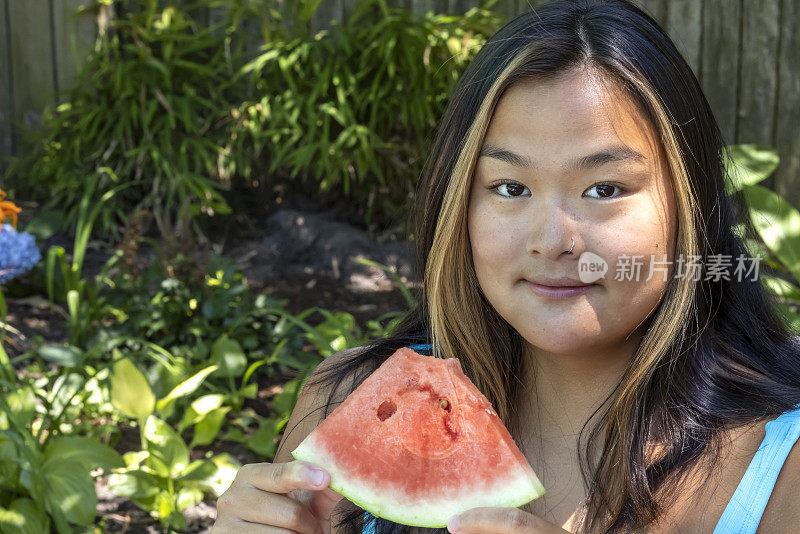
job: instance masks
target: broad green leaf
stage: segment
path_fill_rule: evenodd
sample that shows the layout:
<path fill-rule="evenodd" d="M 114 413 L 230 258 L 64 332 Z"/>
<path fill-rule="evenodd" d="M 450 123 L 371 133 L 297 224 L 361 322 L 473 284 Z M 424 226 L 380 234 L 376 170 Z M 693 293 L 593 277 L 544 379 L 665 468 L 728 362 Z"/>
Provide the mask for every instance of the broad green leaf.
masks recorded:
<path fill-rule="evenodd" d="M 196 423 L 208 413 L 220 407 L 225 400 L 225 396 L 221 394 L 209 394 L 196 399 L 185 411 L 183 416 L 177 427 L 178 432 L 181 433 L 190 426 Z"/>
<path fill-rule="evenodd" d="M 114 365 L 111 377 L 111 399 L 114 406 L 127 416 L 142 421 L 152 413 L 156 402 L 155 397 L 146 378 L 128 358 L 119 359 Z M 115 348 L 114 353 L 116 357 L 120 354 Z"/>
<path fill-rule="evenodd" d="M 238 377 L 243 375 L 247 367 L 247 358 L 238 342 L 234 339 L 230 339 L 225 333 L 215 341 L 212 347 L 212 359 L 219 367 L 219 374 L 222 376 Z"/>
<path fill-rule="evenodd" d="M 2 433 L 0 433 L 0 485 L 8 485 L 15 482 L 19 471 L 19 463 L 22 459 L 17 451 L 17 447 L 12 440 Z"/>
<path fill-rule="evenodd" d="M 110 476 L 108 482 L 110 490 L 117 495 L 137 499 L 142 499 L 155 496 L 160 491 L 157 478 L 151 474 L 138 470 L 132 470 L 127 472 L 115 473 Z"/>
<path fill-rule="evenodd" d="M 38 212 L 26 226 L 25 231 L 35 236 L 38 241 L 47 240 L 60 229 L 64 227 L 64 213 L 59 211 L 47 210 L 38 211 Z"/>
<path fill-rule="evenodd" d="M 157 505 L 156 509 L 160 518 L 165 519 L 169 518 L 173 511 L 173 497 L 166 492 L 162 492 L 156 499 Z"/>
<path fill-rule="evenodd" d="M 23 386 L 13 391 L 5 394 L 5 399 L 8 404 L 10 410 L 10 414 L 20 427 L 27 427 L 31 424 L 36 408 L 36 397 L 33 389 L 29 386 Z"/>
<path fill-rule="evenodd" d="M 772 191 L 759 185 L 744 185 L 743 190 L 750 211 L 751 217 L 764 242 L 796 279 L 800 281 L 800 213 L 780 196 Z"/>
<path fill-rule="evenodd" d="M 89 474 L 79 462 L 50 462 L 47 467 L 42 466 L 42 472 L 46 485 L 45 497 L 48 510 L 59 509 L 70 522 L 80 525 L 89 525 L 94 519 L 97 502 L 97 497 L 92 479 Z"/>
<path fill-rule="evenodd" d="M 215 409 L 208 413 L 196 423 L 193 438 L 189 448 L 193 448 L 198 445 L 205 445 L 211 443 L 218 433 L 225 420 L 226 414 L 230 411 L 230 407 L 226 406 Z"/>
<path fill-rule="evenodd" d="M 203 492 L 199 488 L 193 487 L 187 487 L 181 489 L 178 493 L 176 501 L 179 512 L 182 511 L 191 506 L 197 505 L 203 498 Z M 216 466 L 211 465 L 214 467 L 214 471 L 216 471 Z"/>
<path fill-rule="evenodd" d="M 209 479 L 217 473 L 218 468 L 216 464 L 210 460 L 206 459 L 192 461 L 180 474 L 177 478 L 186 481 L 200 481 Z"/>
<path fill-rule="evenodd" d="M 43 462 L 43 469 L 49 469 L 52 464 L 63 463 L 74 463 L 80 466 L 87 474 L 98 467 L 107 472 L 114 468 L 123 467 L 124 463 L 122 457 L 110 447 L 88 437 L 62 436 L 52 440 L 45 448 Z"/>
<path fill-rule="evenodd" d="M 291 380 L 285 384 L 282 392 L 276 395 L 273 400 L 275 409 L 278 414 L 289 414 L 293 409 L 298 397 L 302 380 L 298 377 Z"/>
<path fill-rule="evenodd" d="M 262 456 L 269 458 L 273 457 L 277 448 L 278 443 L 276 438 L 278 434 L 277 427 L 278 419 L 273 417 L 262 419 L 258 430 L 246 441 L 247 446 L 252 450 Z"/>
<path fill-rule="evenodd" d="M 182 438 L 167 423 L 152 415 L 147 420 L 144 431 L 146 441 L 147 439 L 150 456 L 147 461 L 163 476 L 168 477 L 183 470 L 189 462 L 189 452 Z"/>
<path fill-rule="evenodd" d="M 800 287 L 797 286 L 785 280 L 768 275 L 764 275 L 760 277 L 767 287 L 775 294 L 783 298 L 792 299 L 800 301 Z"/>
<path fill-rule="evenodd" d="M 216 496 L 220 495 L 230 487 L 241 465 L 234 457 L 227 453 L 222 453 L 209 459 L 216 465 L 217 469 L 216 474 L 209 479 L 203 481 L 203 485 L 213 491 Z"/>
<path fill-rule="evenodd" d="M 72 367 L 77 366 L 81 363 L 83 355 L 80 350 L 75 347 L 69 346 L 47 345 L 38 349 L 39 356 L 48 361 L 53 362 L 61 366 L 68 367 Z"/>
<path fill-rule="evenodd" d="M 190 394 L 196 390 L 202 383 L 206 377 L 218 369 L 218 365 L 213 365 L 203 369 L 181 383 L 177 386 L 165 397 L 158 401 L 157 406 L 159 411 L 163 410 L 174 401 Z"/>
<path fill-rule="evenodd" d="M 139 469 L 141 465 L 150 455 L 149 451 L 145 450 L 143 451 L 131 451 L 127 452 L 122 455 L 123 461 L 125 465 L 128 469 Z"/>
<path fill-rule="evenodd" d="M 786 321 L 789 326 L 796 335 L 800 335 L 800 315 L 786 304 L 782 302 L 777 302 L 777 306 L 780 312 L 786 319 Z"/>
<path fill-rule="evenodd" d="M 225 399 L 225 396 L 221 394 L 210 394 L 200 397 L 191 403 L 191 408 L 199 415 L 205 415 L 211 411 L 221 407 Z"/>
<path fill-rule="evenodd" d="M 255 399 L 257 395 L 258 389 L 258 385 L 255 383 L 251 383 L 241 388 L 239 392 L 242 397 L 246 398 Z"/>
<path fill-rule="evenodd" d="M 779 157 L 776 151 L 771 147 L 763 145 L 749 144 L 727 146 L 727 153 L 723 150 L 723 161 L 727 172 L 732 181 L 727 184 L 729 194 L 739 190 L 745 185 L 755 185 L 770 176 L 775 170 L 779 163 Z"/>
<path fill-rule="evenodd" d="M 31 499 L 25 498 L 20 498 L 13 501 L 8 509 L 0 508 L 0 533 L 5 534 L 39 534 L 50 532 L 50 521 L 45 511 L 38 507 Z"/>

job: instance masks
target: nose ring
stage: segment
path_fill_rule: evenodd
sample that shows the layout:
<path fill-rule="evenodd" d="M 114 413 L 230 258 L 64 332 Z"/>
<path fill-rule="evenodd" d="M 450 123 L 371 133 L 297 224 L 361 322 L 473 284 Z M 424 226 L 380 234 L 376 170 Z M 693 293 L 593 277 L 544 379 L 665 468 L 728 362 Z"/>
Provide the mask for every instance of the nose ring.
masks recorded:
<path fill-rule="evenodd" d="M 574 247 L 574 236 L 572 239 L 572 243 L 570 248 L 568 252 L 566 253 L 571 254 Z"/>

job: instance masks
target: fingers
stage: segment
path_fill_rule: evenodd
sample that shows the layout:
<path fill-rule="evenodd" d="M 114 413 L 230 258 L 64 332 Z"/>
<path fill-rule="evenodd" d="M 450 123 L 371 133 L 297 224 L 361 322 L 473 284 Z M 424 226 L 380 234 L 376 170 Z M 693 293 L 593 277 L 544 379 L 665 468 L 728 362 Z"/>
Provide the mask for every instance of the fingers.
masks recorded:
<path fill-rule="evenodd" d="M 509 508 L 486 507 L 482 508 L 474 508 L 455 516 L 448 521 L 447 528 L 450 533 L 465 534 L 477 533 L 486 534 L 553 534 L 567 532 L 561 528 L 534 515 L 525 512 L 517 508 Z"/>
<path fill-rule="evenodd" d="M 268 463 L 248 464 L 241 467 L 236 477 L 258 489 L 269 492 L 285 494 L 295 489 L 302 488 L 317 490 L 327 487 L 330 482 L 330 474 L 308 462 L 296 461 L 273 464 Z"/>
<path fill-rule="evenodd" d="M 260 524 L 249 523 L 241 521 L 221 521 L 215 523 L 212 528 L 211 534 L 294 534 L 294 532 L 283 528 Z"/>
<path fill-rule="evenodd" d="M 252 530 L 249 525 L 253 524 L 267 526 L 280 527 L 273 532 L 290 532 L 302 534 L 321 534 L 322 530 L 319 520 L 314 517 L 307 505 L 279 494 L 265 492 L 255 488 L 244 485 L 236 488 L 232 487 L 219 498 L 217 504 L 217 516 L 221 525 L 232 532 L 247 531 Z"/>

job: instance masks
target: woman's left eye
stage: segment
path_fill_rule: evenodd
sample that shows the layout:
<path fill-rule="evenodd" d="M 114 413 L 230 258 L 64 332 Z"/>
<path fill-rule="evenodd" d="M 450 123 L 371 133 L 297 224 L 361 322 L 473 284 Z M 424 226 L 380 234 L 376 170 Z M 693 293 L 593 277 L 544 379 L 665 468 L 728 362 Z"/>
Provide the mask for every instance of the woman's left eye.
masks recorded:
<path fill-rule="evenodd" d="M 501 196 L 507 198 L 513 198 L 523 196 L 523 192 L 529 188 L 521 184 L 509 181 L 505 181 L 494 185 L 488 189 L 494 190 Z"/>
<path fill-rule="evenodd" d="M 623 188 L 617 185 L 613 184 L 597 184 L 589 188 L 587 191 L 591 191 L 594 190 L 598 191 L 598 196 L 594 196 L 588 195 L 592 198 L 597 198 L 601 199 L 608 198 L 612 198 L 613 193 L 614 189 L 620 192 L 620 194 L 626 192 Z"/>

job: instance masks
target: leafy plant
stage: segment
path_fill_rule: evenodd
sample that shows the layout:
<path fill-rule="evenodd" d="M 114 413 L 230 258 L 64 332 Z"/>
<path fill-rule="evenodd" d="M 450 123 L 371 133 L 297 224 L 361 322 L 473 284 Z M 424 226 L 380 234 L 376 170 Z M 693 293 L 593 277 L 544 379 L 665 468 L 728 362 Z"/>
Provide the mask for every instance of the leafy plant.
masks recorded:
<path fill-rule="evenodd" d="M 70 332 L 70 345 L 83 345 L 97 322 L 107 310 L 99 293 L 102 288 L 101 280 L 106 277 L 109 270 L 113 267 L 117 256 L 112 257 L 95 279 L 95 283 L 91 283 L 82 277 L 82 268 L 92 227 L 98 215 L 109 200 L 119 191 L 130 185 L 122 184 L 107 191 L 97 200 L 93 198 L 99 182 L 102 176 L 109 175 L 115 181 L 119 180 L 110 168 L 102 168 L 84 180 L 86 191 L 80 202 L 78 213 L 77 227 L 72 254 L 72 262 L 67 261 L 63 247 L 53 246 L 47 251 L 46 268 L 46 282 L 47 292 L 51 305 L 58 299 L 67 303 Z M 56 296 L 56 266 L 62 278 L 58 279 L 60 292 Z"/>
<path fill-rule="evenodd" d="M 2 371 L 0 382 L 0 489 L 0 531 L 36 533 L 50 531 L 51 520 L 59 534 L 73 532 L 69 524 L 88 525 L 94 520 L 97 497 L 90 472 L 98 468 L 108 471 L 123 464 L 120 456 L 109 447 L 88 436 L 57 435 L 63 421 L 64 405 L 70 403 L 75 394 L 66 399 L 61 388 L 51 395 L 17 378 L 3 347 L 0 342 L 0 364 Z"/>
<path fill-rule="evenodd" d="M 160 8 L 154 0 L 132 0 L 124 3 L 124 16 L 110 20 L 108 28 L 83 64 L 76 84 L 69 93 L 68 101 L 54 109 L 45 109 L 41 131 L 30 134 L 26 156 L 10 165 L 6 178 L 34 198 L 45 198 L 45 208 L 66 209 L 65 221 L 70 229 L 77 229 L 81 201 L 89 194 L 84 178 L 100 166 L 112 169 L 99 184 L 101 195 L 118 183 L 116 176 L 131 187 L 100 209 L 98 225 L 103 234 L 119 238 L 117 232 L 129 213 L 142 209 L 150 210 L 162 232 L 179 227 L 179 217 L 204 209 L 226 214 L 228 207 L 220 192 L 225 185 L 214 179 L 223 129 L 220 124 L 233 97 L 226 95 L 235 69 L 225 35 L 217 31 L 217 27 L 198 25 L 187 10 L 171 5 Z"/>
<path fill-rule="evenodd" d="M 166 422 L 154 414 L 157 405 L 156 398 L 146 378 L 132 362 L 115 350 L 116 359 L 110 380 L 111 398 L 115 406 L 124 414 L 138 422 L 142 450 L 124 453 L 125 467 L 116 470 L 109 479 L 109 488 L 119 495 L 131 498 L 135 503 L 152 514 L 168 527 L 185 528 L 187 523 L 182 513 L 187 507 L 200 503 L 206 491 L 214 492 L 218 496 L 232 481 L 231 475 L 239 466 L 229 455 L 220 455 L 191 461 L 188 448 L 181 436 Z M 202 371 L 181 385 L 162 400 L 162 409 L 180 397 L 192 393 L 202 382 L 205 377 L 217 369 L 213 366 Z"/>
<path fill-rule="evenodd" d="M 760 237 L 760 242 L 745 236 L 751 254 L 764 260 L 766 264 L 775 269 L 782 277 L 763 274 L 758 276 L 777 297 L 777 304 L 792 329 L 800 334 L 800 247 L 800 212 L 775 192 L 758 184 L 772 174 L 779 164 L 779 156 L 774 149 L 763 145 L 746 144 L 729 146 L 725 158 L 727 170 L 731 179 L 727 184 L 729 194 L 743 194 L 748 206 L 751 219 Z"/>
<path fill-rule="evenodd" d="M 233 110 L 228 161 L 249 178 L 249 170 L 244 156 L 251 145 L 265 151 L 268 175 L 283 170 L 293 179 L 311 179 L 321 192 L 333 191 L 362 207 L 365 223 L 373 223 L 378 213 L 387 218 L 383 223 L 394 221 L 408 209 L 427 150 L 428 139 L 440 117 L 455 81 L 486 38 L 498 28 L 503 19 L 486 9 L 473 9 L 464 16 L 416 15 L 404 9 L 389 8 L 384 0 L 361 0 L 345 22 L 315 34 L 266 43 L 262 52 L 241 69 L 257 98 L 249 98 Z"/>
<path fill-rule="evenodd" d="M 84 64 L 65 104 L 45 111 L 41 131 L 28 135 L 26 156 L 10 164 L 6 179 L 20 192 L 47 201 L 45 208 L 66 210 L 65 223 L 71 230 L 77 226 L 79 205 L 87 193 L 82 178 L 105 166 L 113 170 L 98 184 L 101 193 L 117 185 L 112 176 L 131 186 L 101 208 L 96 229 L 104 236 L 120 239 L 119 228 L 129 215 L 145 209 L 152 214 L 163 239 L 189 239 L 180 229 L 193 225 L 196 234 L 202 232 L 195 216 L 232 213 L 226 193 L 236 187 L 264 186 L 301 178 L 319 192 L 343 197 L 361 208 L 365 223 L 392 226 L 408 208 L 427 152 L 429 139 L 460 73 L 489 35 L 498 28 L 503 19 L 480 5 L 463 16 L 419 15 L 387 6 L 385 0 L 359 0 L 347 21 L 310 36 L 307 23 L 320 0 L 172 0 L 131 0 L 112 3 L 118 13 Z M 208 9 L 226 13 L 219 22 L 208 24 Z"/>

